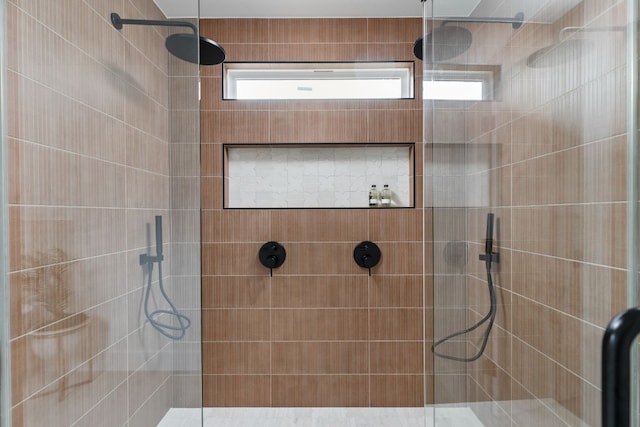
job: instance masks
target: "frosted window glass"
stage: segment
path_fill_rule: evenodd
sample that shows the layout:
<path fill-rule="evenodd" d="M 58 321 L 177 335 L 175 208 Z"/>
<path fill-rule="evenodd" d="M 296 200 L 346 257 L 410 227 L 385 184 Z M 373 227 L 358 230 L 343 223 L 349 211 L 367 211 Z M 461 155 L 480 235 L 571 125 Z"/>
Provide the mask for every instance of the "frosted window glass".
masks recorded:
<path fill-rule="evenodd" d="M 366 79 L 362 80 L 348 79 L 315 80 L 307 79 L 258 80 L 238 79 L 236 83 L 237 100 L 300 99 L 402 99 L 402 82 L 400 78 L 394 79 Z"/>
<path fill-rule="evenodd" d="M 441 100 L 482 100 L 484 91 L 483 82 L 479 81 L 424 81 L 423 91 L 424 95 L 424 99 Z"/>

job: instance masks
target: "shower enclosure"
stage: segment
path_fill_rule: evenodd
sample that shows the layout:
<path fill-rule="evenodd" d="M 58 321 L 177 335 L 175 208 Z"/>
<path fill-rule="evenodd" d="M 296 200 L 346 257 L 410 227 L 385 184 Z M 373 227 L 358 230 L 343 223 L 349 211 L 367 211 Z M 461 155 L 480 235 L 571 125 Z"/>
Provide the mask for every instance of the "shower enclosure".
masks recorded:
<path fill-rule="evenodd" d="M 2 399 L 2 426 L 76 426 L 156 425 L 171 406 L 201 408 L 200 305 L 199 67 L 171 55 L 164 46 L 167 35 L 193 31 L 179 26 L 125 26 L 120 31 L 112 26 L 111 13 L 127 18 L 168 21 L 153 1 L 73 1 L 58 3 L 10 0 L 0 2 L 2 26 L 2 215 L 3 292 Z M 161 286 L 177 311 L 191 320 L 181 340 L 171 340 L 154 327 L 160 324 L 178 325 L 162 293 Z M 185 10 L 198 11 L 198 1 L 181 2 Z M 197 29 L 198 19 L 187 18 L 191 27 Z"/>
<path fill-rule="evenodd" d="M 600 346 L 608 320 L 627 307 L 638 305 L 637 1 L 394 1 L 391 9 L 301 11 L 260 2 L 261 8 L 234 9 L 235 1 L 183 0 L 178 11 L 162 0 L 71 0 L 52 8 L 49 1 L 0 0 L 1 249 L 0 426 L 170 426 L 188 419 L 195 425 L 293 425 L 300 422 L 333 425 L 398 425 L 398 419 L 410 426 L 599 426 L 601 410 Z M 411 62 L 416 95 L 393 100 L 222 100 L 226 69 L 251 63 L 327 64 Z M 255 161 L 242 174 L 283 179 L 274 189 L 286 200 L 284 187 L 320 188 L 366 175 L 369 164 L 387 165 L 388 158 L 371 160 L 372 152 L 401 153 L 391 171 L 406 178 L 408 203 L 387 209 L 367 207 L 368 192 L 374 178 L 348 191 L 361 192 L 364 207 L 228 207 L 236 159 L 254 155 L 280 164 L 277 169 Z M 225 64 L 197 66 L 167 52 L 165 42 L 193 29 L 225 50 Z M 174 340 L 154 327 L 156 320 L 179 328 Z M 112 14 L 146 24 L 113 27 Z M 633 364 L 633 416 L 637 415 L 637 363 Z M 277 246 L 278 263 L 258 253 Z M 379 262 L 368 265 L 369 250 L 380 248 Z"/>
<path fill-rule="evenodd" d="M 426 31 L 433 31 L 433 62 L 424 65 L 432 80 L 476 81 L 492 87 L 481 94 L 482 100 L 425 99 L 425 138 L 428 170 L 426 203 L 433 211 L 434 340 L 479 321 L 491 309 L 484 263 L 478 259 L 485 251 L 485 228 L 487 213 L 495 214 L 494 249 L 500 255 L 493 276 L 499 308 L 483 357 L 472 363 L 453 362 L 439 357 L 433 357 L 433 403 L 468 405 L 485 425 L 600 425 L 600 350 L 603 331 L 611 317 L 628 305 L 637 306 L 637 33 L 637 1 L 592 2 L 566 1 L 525 2 L 507 1 L 497 6 L 481 1 L 472 16 L 513 17 L 522 11 L 525 23 L 519 28 L 497 22 L 466 22 L 425 18 Z M 480 328 L 447 344 L 446 353 L 465 357 L 479 351 L 485 329 Z M 463 27 L 471 32 L 473 40 L 463 40 L 432 29 Z M 427 16 L 437 16 L 438 0 L 426 4 Z M 454 48 L 456 56 L 438 60 L 437 55 L 444 56 Z"/>

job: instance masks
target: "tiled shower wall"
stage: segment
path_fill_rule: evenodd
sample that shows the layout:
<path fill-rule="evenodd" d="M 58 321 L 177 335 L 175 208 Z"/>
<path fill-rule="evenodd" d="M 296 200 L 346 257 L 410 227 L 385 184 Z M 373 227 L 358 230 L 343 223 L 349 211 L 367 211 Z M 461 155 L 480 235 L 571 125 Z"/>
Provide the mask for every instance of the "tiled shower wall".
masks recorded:
<path fill-rule="evenodd" d="M 479 320 L 489 309 L 485 272 L 478 261 L 488 210 L 496 213 L 500 260 L 495 270 L 498 287 L 498 317 L 484 358 L 470 366 L 468 380 L 459 391 L 460 400 L 501 402 L 497 407 L 520 425 L 532 425 L 529 416 L 536 414 L 548 425 L 577 425 L 577 417 L 590 425 L 600 425 L 600 356 L 603 331 L 611 317 L 624 308 L 626 299 L 626 205 L 625 201 L 626 129 L 626 32 L 615 28 L 626 24 L 626 2 L 585 2 L 550 24 L 526 24 L 516 32 L 509 26 L 475 25 L 473 46 L 460 62 L 502 64 L 502 83 L 499 101 L 471 104 L 462 113 L 443 103 L 435 113 L 435 122 L 443 122 L 454 114 L 466 122 L 463 130 L 445 126 L 441 141 L 465 142 L 466 161 L 485 159 L 489 168 L 477 173 L 490 181 L 490 208 L 470 209 L 458 220 L 471 242 L 468 297 L 472 320 Z M 602 29 L 596 33 L 571 35 L 592 41 L 592 47 L 581 55 L 574 54 L 567 62 L 541 68 L 526 67 L 527 55 L 554 42 L 561 27 L 580 26 Z M 526 400 L 530 402 L 528 413 L 517 413 L 509 401 Z M 437 210 L 434 221 L 436 230 L 447 224 Z M 451 366 L 436 364 L 436 372 Z M 477 351 L 477 346 L 470 346 L 469 352 Z"/>
<path fill-rule="evenodd" d="M 203 70 L 202 90 L 203 218 L 203 359 L 204 406 L 422 406 L 424 401 L 424 356 L 423 348 L 425 301 L 431 292 L 424 292 L 423 274 L 431 254 L 423 252 L 423 229 L 422 190 L 422 168 L 420 160 L 416 161 L 416 209 L 223 209 L 223 144 L 332 143 L 370 143 L 417 142 L 416 159 L 422 158 L 422 100 L 384 101 L 222 101 L 220 67 Z M 314 61 L 413 60 L 412 45 L 421 32 L 421 19 L 231 19 L 201 21 L 201 32 L 225 46 L 228 61 Z M 383 258 L 370 276 L 354 263 L 352 252 L 355 246 L 366 239 L 378 243 Z M 283 244 L 287 252 L 286 262 L 269 277 L 269 270 L 259 264 L 257 253 L 263 243 L 274 240 Z"/>
<path fill-rule="evenodd" d="M 10 0 L 7 4 L 8 64 L 8 152 L 9 178 L 12 388 L 12 426 L 124 425 L 137 426 L 155 425 L 172 404 L 173 346 L 147 325 L 140 314 L 145 272 L 138 262 L 140 253 L 155 253 L 154 215 L 164 215 L 165 283 L 171 290 L 171 270 L 176 268 L 176 282 L 194 288 L 193 279 L 197 281 L 199 225 L 197 174 L 197 157 L 183 157 L 179 145 L 198 153 L 197 115 L 185 105 L 188 94 L 180 91 L 182 106 L 170 106 L 170 62 L 164 46 L 165 30 L 149 27 L 126 27 L 121 31 L 114 30 L 108 17 L 112 11 L 131 18 L 165 19 L 151 0 L 70 1 L 64 2 Z M 87 321 L 78 333 L 43 346 L 41 334 L 33 333 L 52 323 L 28 285 L 30 279 L 54 281 L 57 273 L 69 296 L 62 324 L 70 323 L 76 312 Z M 184 372 L 175 382 L 183 388 L 200 380 Z M 199 393 L 193 393 L 179 402 L 186 407 Z M 198 329 L 193 327 L 190 337 L 197 342 Z M 181 206 L 182 211 L 172 214 L 171 206 Z M 193 117 L 190 121 L 179 121 L 180 115 Z M 188 349 L 185 357 L 198 358 Z M 45 299 L 50 303 L 56 299 L 49 294 Z M 174 79 L 171 88 L 182 86 Z M 181 308 L 187 308 L 186 301 L 179 301 Z M 180 179 L 171 177 L 183 170 Z M 197 90 L 190 95 L 197 100 Z M 173 262 L 178 255 L 183 262 Z"/>

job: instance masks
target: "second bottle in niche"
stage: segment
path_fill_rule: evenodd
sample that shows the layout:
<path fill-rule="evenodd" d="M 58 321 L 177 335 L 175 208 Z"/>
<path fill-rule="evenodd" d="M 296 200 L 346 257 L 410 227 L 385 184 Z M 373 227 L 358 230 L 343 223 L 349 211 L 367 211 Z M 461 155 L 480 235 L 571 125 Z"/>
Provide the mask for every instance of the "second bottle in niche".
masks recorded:
<path fill-rule="evenodd" d="M 389 185 L 385 184 L 382 191 L 380 193 L 380 207 L 385 208 L 387 208 L 391 206 L 391 199 L 392 195 L 390 190 Z"/>
<path fill-rule="evenodd" d="M 369 207 L 378 207 L 387 208 L 391 206 L 392 195 L 388 184 L 385 184 L 382 190 L 378 190 L 375 184 L 370 187 L 369 193 Z"/>

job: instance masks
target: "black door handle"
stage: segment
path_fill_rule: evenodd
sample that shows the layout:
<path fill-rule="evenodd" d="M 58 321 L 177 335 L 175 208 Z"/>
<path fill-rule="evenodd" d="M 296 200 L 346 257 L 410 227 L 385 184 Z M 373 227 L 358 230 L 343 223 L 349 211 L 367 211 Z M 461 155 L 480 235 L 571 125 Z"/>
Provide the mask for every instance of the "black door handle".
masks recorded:
<path fill-rule="evenodd" d="M 635 307 L 627 310 L 619 314 L 611 320 L 604 334 L 602 349 L 602 427 L 630 427 L 630 385 L 631 381 L 630 374 L 630 351 L 636 337 L 640 332 L 640 307 Z"/>

